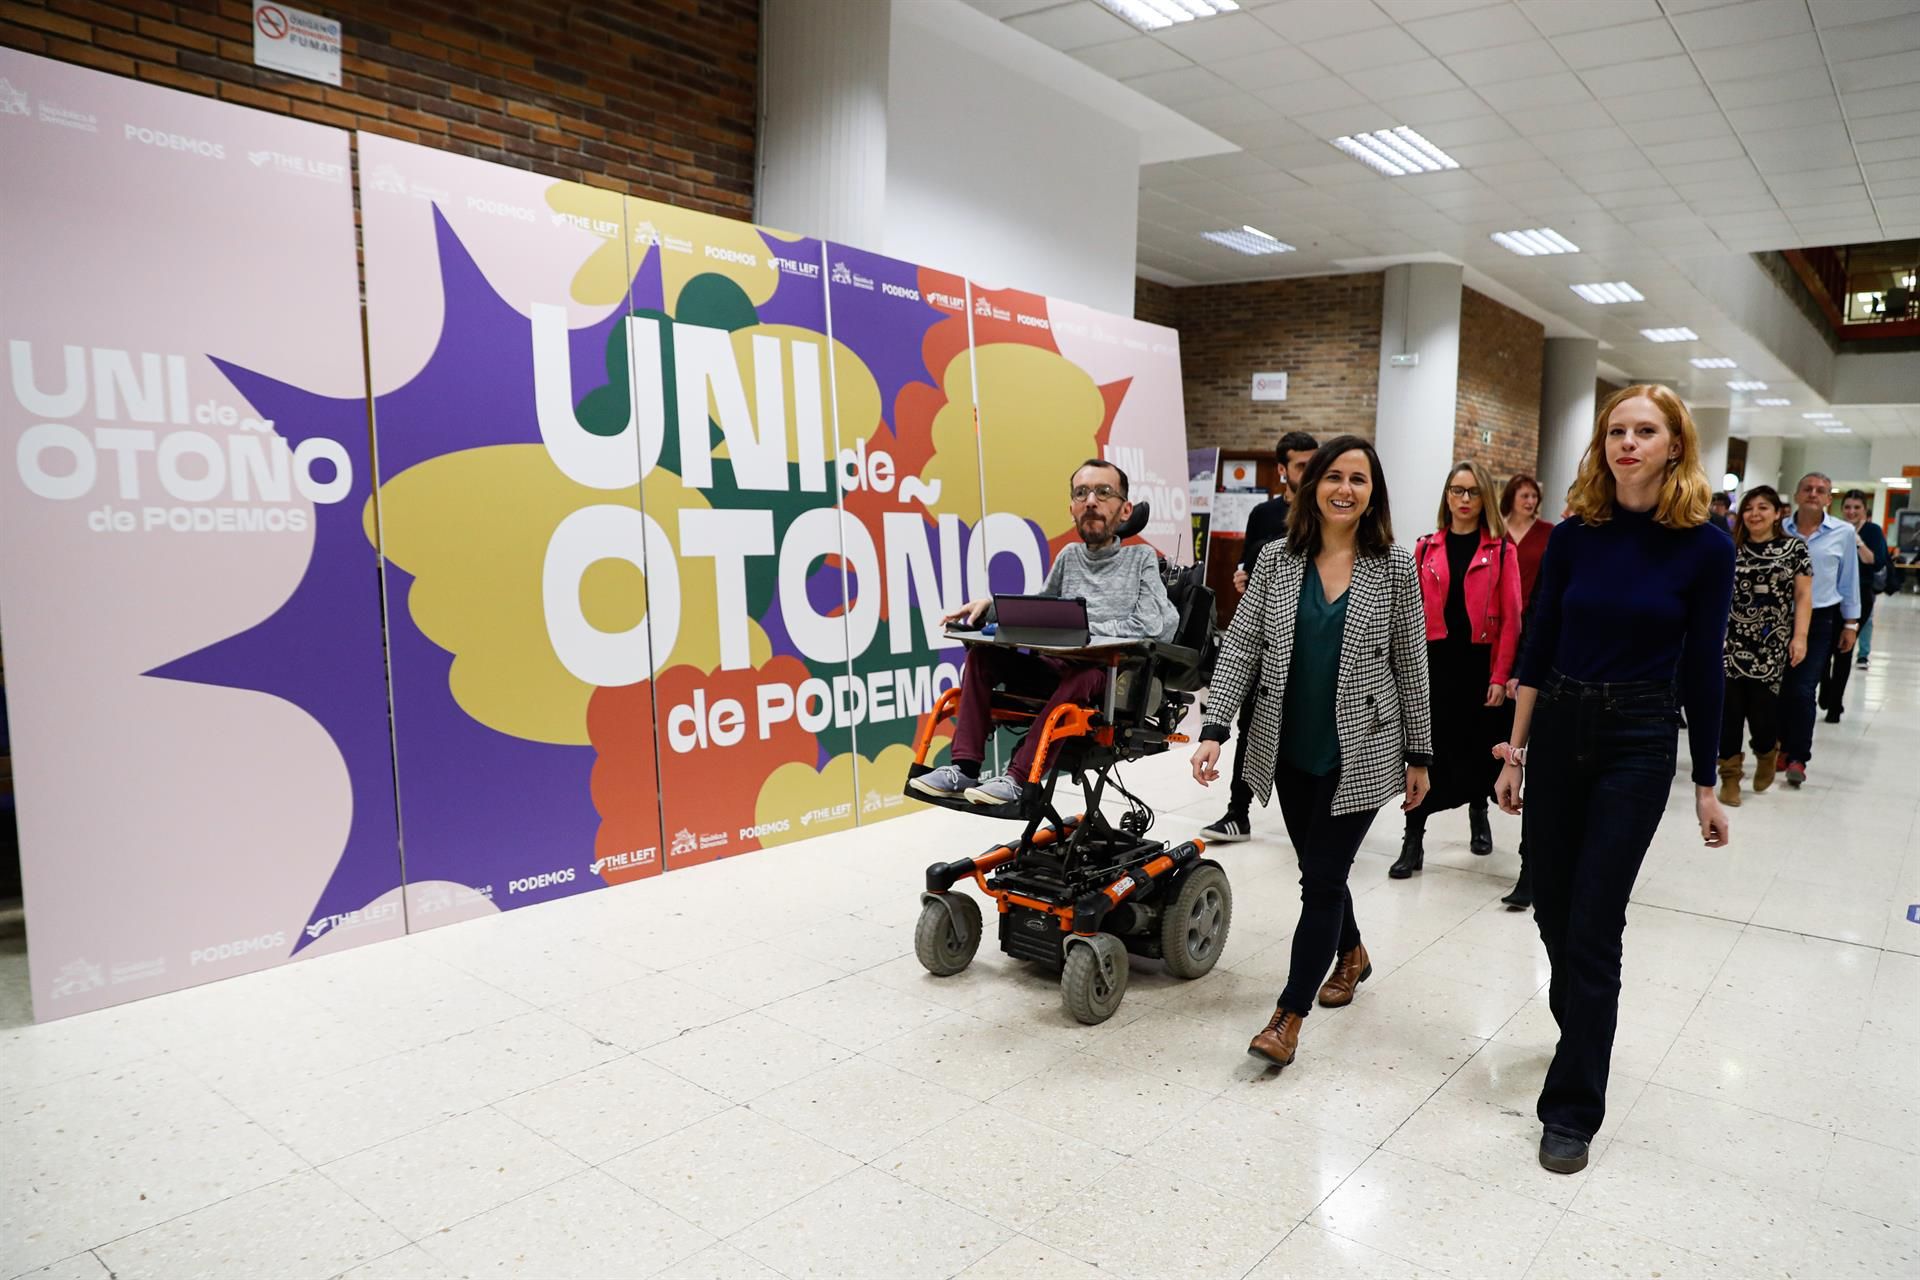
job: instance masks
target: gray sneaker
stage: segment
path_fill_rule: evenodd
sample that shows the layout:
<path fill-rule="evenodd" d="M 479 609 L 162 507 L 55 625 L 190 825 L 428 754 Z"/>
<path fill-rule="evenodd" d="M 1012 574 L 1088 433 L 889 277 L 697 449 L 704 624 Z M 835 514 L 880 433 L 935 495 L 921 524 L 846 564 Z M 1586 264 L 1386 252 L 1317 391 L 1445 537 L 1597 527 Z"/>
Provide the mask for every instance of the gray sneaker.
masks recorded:
<path fill-rule="evenodd" d="M 966 790 L 964 798 L 973 803 L 983 805 L 998 805 L 1018 801 L 1021 791 L 1020 784 L 1008 774 L 1002 774 Z"/>
<path fill-rule="evenodd" d="M 930 795 L 951 799 L 961 798 L 969 789 L 979 785 L 979 779 L 974 775 L 964 772 L 958 765 L 948 764 L 939 767 L 912 780 L 911 786 L 915 789 Z"/>

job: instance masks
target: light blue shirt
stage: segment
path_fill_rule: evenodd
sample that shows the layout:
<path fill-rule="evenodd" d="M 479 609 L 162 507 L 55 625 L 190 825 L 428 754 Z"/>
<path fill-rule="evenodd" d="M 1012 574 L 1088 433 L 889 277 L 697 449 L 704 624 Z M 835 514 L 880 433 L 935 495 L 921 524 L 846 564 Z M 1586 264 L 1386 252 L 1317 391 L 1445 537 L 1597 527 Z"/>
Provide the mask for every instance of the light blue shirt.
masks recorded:
<path fill-rule="evenodd" d="M 1861 611 L 1857 535 L 1852 525 L 1828 513 L 1810 537 L 1802 537 L 1796 516 L 1790 515 L 1786 523 L 1788 533 L 1806 540 L 1813 565 L 1811 605 L 1817 609 L 1839 604 L 1844 621 L 1858 621 Z"/>

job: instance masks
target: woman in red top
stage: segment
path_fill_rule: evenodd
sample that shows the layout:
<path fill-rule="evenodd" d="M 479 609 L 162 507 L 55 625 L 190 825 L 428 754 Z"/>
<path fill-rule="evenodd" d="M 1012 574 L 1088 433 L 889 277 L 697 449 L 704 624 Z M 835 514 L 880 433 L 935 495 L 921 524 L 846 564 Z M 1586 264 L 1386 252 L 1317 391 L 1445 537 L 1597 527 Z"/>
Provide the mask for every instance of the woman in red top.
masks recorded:
<path fill-rule="evenodd" d="M 1515 549 L 1492 502 L 1493 482 L 1478 462 L 1459 462 L 1449 474 L 1441 498 L 1436 531 L 1419 539 L 1413 554 L 1425 610 L 1434 745 L 1430 792 L 1420 806 L 1408 813 L 1402 851 L 1388 873 L 1395 879 L 1406 879 L 1424 866 L 1423 835 L 1429 814 L 1469 804 L 1472 853 L 1492 852 L 1487 806 L 1498 771 L 1479 758 L 1505 737 L 1507 722 L 1501 713 L 1518 650 L 1521 580 Z"/>
<path fill-rule="evenodd" d="M 1553 523 L 1541 517 L 1542 491 L 1538 481 L 1529 473 L 1517 473 L 1508 479 L 1502 494 L 1500 512 L 1506 522 L 1507 534 L 1516 546 L 1521 580 L 1521 608 L 1523 634 L 1530 612 L 1535 586 Z M 1527 869 L 1527 848 L 1523 837 L 1520 848 L 1521 869 L 1514 888 L 1502 900 L 1512 911 L 1524 911 L 1532 905 L 1531 881 Z M 1510 677 L 1507 687 L 1508 699 L 1513 699 L 1518 682 Z"/>

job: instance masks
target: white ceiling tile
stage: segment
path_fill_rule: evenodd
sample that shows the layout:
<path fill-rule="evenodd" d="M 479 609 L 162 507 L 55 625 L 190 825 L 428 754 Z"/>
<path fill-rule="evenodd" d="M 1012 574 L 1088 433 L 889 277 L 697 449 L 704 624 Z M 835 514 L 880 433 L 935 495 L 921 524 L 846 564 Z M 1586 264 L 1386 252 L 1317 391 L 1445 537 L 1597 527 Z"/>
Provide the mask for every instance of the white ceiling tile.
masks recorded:
<path fill-rule="evenodd" d="M 1395 120 L 1382 108 L 1372 103 L 1358 106 L 1301 114 L 1293 117 L 1294 122 L 1314 136 L 1323 140 L 1350 134 L 1393 128 L 1401 122 Z M 1348 161 L 1366 169 L 1357 159 Z M 1329 150 L 1331 155 L 1338 156 L 1343 153 Z"/>
<path fill-rule="evenodd" d="M 1448 15 L 1471 9 L 1486 10 L 1490 5 L 1502 5 L 1506 0 L 1376 0 L 1379 6 L 1397 21 L 1403 24 L 1410 24 L 1419 20 Z"/>
<path fill-rule="evenodd" d="M 1331 149 L 1323 139 L 1309 142 L 1291 143 L 1272 148 L 1262 148 L 1257 153 L 1261 160 L 1275 168 L 1289 171 L 1300 166 L 1325 163 L 1329 155 L 1337 156 L 1343 154 Z"/>
<path fill-rule="evenodd" d="M 1535 183 L 1522 184 L 1503 188 L 1503 192 L 1509 196 L 1515 204 L 1532 214 L 1540 215 L 1581 213 L 1601 208 L 1595 199 L 1581 192 L 1571 183 L 1563 178 Z"/>
<path fill-rule="evenodd" d="M 1495 181 L 1484 172 L 1482 167 L 1517 161 L 1532 161 L 1540 159 L 1540 151 L 1524 138 L 1513 137 L 1504 139 L 1455 147 L 1448 152 L 1464 166 L 1474 171 L 1485 181 Z"/>
<path fill-rule="evenodd" d="M 1215 74 L 1239 88 L 1250 90 L 1259 90 L 1324 77 L 1327 71 L 1300 50 L 1283 47 L 1275 47 L 1242 56 L 1205 59 L 1205 66 Z"/>
<path fill-rule="evenodd" d="M 1416 126 L 1421 133 L 1434 143 L 1444 148 L 1514 136 L 1516 132 L 1506 120 L 1497 115 L 1469 117 L 1435 123 L 1432 127 Z"/>
<path fill-rule="evenodd" d="M 1682 198 L 1669 187 L 1662 185 L 1594 193 L 1594 198 L 1602 207 L 1621 212 L 1647 208 L 1683 205 Z"/>
<path fill-rule="evenodd" d="M 1380 66 L 1414 61 L 1425 56 L 1426 51 L 1398 26 L 1367 30 L 1304 43 L 1301 47 L 1317 61 L 1339 74 Z"/>
<path fill-rule="evenodd" d="M 1154 39 L 1198 62 L 1206 63 L 1215 60 L 1281 48 L 1285 43 L 1282 37 L 1247 13 L 1228 13 L 1216 17 L 1176 25 L 1154 33 Z"/>
<path fill-rule="evenodd" d="M 1285 2 L 1249 11 L 1256 19 L 1293 43 L 1297 44 L 1391 24 L 1393 20 L 1369 0 L 1283 0 Z"/>
<path fill-rule="evenodd" d="M 1785 203 L 1797 202 L 1803 195 L 1834 187 L 1858 184 L 1861 180 L 1859 165 L 1848 164 L 1798 172 L 1766 175 L 1767 186 Z"/>
<path fill-rule="evenodd" d="M 1346 185 L 1364 181 L 1384 181 L 1388 180 L 1362 164 L 1329 152 L 1336 157 L 1336 162 L 1298 167 L 1289 171 L 1296 177 L 1312 186 L 1327 187 Z"/>
<path fill-rule="evenodd" d="M 1536 107 L 1589 101 L 1589 94 L 1577 77 L 1568 71 L 1534 78 L 1481 86 L 1479 95 L 1504 114 Z"/>
<path fill-rule="evenodd" d="M 1578 186 L 1591 194 L 1642 189 L 1665 185 L 1659 172 L 1650 165 L 1607 172 L 1575 175 L 1574 180 Z"/>
<path fill-rule="evenodd" d="M 1184 68 L 1151 73 L 1128 78 L 1123 82 L 1130 87 L 1169 106 L 1225 95 L 1234 87 L 1202 67 L 1190 66 Z"/>
<path fill-rule="evenodd" d="M 1072 56 L 1084 64 L 1114 79 L 1122 79 L 1162 71 L 1181 69 L 1191 65 L 1186 58 L 1145 35 L 1140 35 L 1129 39 L 1091 46 L 1074 51 Z"/>
<path fill-rule="evenodd" d="M 1558 179 L 1563 176 L 1553 162 L 1540 158 L 1532 158 L 1480 165 L 1476 171 L 1486 185 L 1502 193 L 1509 183 L 1533 183 Z"/>
<path fill-rule="evenodd" d="M 1545 40 L 1535 39 L 1495 48 L 1477 50 L 1445 56 L 1442 60 L 1468 84 L 1476 86 L 1525 78 L 1563 71 L 1565 65 L 1551 46 Z"/>
<path fill-rule="evenodd" d="M 1920 81 L 1916 83 L 1851 93 L 1843 92 L 1841 99 L 1849 120 L 1860 119 L 1882 115 L 1920 113 Z"/>
<path fill-rule="evenodd" d="M 1680 177 L 1676 181 L 1701 183 L 1719 181 L 1734 183 L 1752 183 L 1760 181 L 1759 175 L 1751 162 L 1744 156 L 1724 160 L 1692 163 L 1685 166 Z"/>
<path fill-rule="evenodd" d="M 1611 96 L 1605 105 L 1614 119 L 1623 123 L 1655 119 L 1670 116 L 1697 115 L 1717 111 L 1719 107 L 1714 94 L 1703 85 L 1693 84 L 1665 90 Z"/>
<path fill-rule="evenodd" d="M 1912 136 L 1920 131 L 1920 117 L 1898 114 L 1890 114 L 1849 121 L 1849 130 L 1856 143 L 1879 141 Z"/>
<path fill-rule="evenodd" d="M 1519 132 L 1562 132 L 1567 130 L 1604 127 L 1616 123 L 1600 103 L 1588 98 L 1583 100 L 1548 104 L 1537 104 L 1514 110 L 1514 122 Z"/>
<path fill-rule="evenodd" d="M 1348 82 L 1375 101 L 1407 95 L 1437 93 L 1462 88 L 1460 81 L 1446 67 L 1436 60 L 1429 58 L 1413 62 L 1350 72 L 1344 75 Z"/>
<path fill-rule="evenodd" d="M 1910 83 L 1920 79 L 1920 60 L 1910 52 L 1904 51 L 1882 56 L 1840 63 L 1832 67 L 1834 82 L 1842 92 L 1858 91 Z"/>
<path fill-rule="evenodd" d="M 1671 26 L 1663 19 L 1558 36 L 1552 40 L 1553 46 L 1571 68 L 1586 69 L 1682 53 L 1683 49 Z"/>
<path fill-rule="evenodd" d="M 1692 59 L 1683 54 L 1623 63 L 1582 72 L 1581 76 L 1597 98 L 1605 102 L 1627 95 L 1658 92 L 1700 83 L 1700 78 Z"/>
<path fill-rule="evenodd" d="M 1754 76 L 1750 78 L 1713 81 L 1712 91 L 1723 109 L 1730 111 L 1739 108 L 1831 96 L 1835 91 L 1826 66 L 1820 65 L 1787 72 Z"/>
<path fill-rule="evenodd" d="M 1299 189 L 1306 185 L 1288 173 L 1262 166 L 1261 170 L 1223 179 L 1224 183 L 1236 190 L 1250 194 L 1267 195 L 1278 192 Z"/>
<path fill-rule="evenodd" d="M 1095 3 L 1074 3 L 1006 19 L 1006 25 L 1050 46 L 1064 51 L 1136 37 L 1139 33 L 1137 28 Z"/>
<path fill-rule="evenodd" d="M 1726 230 L 1735 230 L 1743 232 L 1782 228 L 1790 221 L 1776 207 L 1773 211 L 1719 215 L 1715 224 Z"/>
<path fill-rule="evenodd" d="M 1840 122 L 1842 118 L 1839 99 L 1830 96 L 1823 98 L 1814 98 L 1774 103 L 1770 105 L 1731 110 L 1726 113 L 1730 123 L 1742 134 L 1806 125 Z"/>
<path fill-rule="evenodd" d="M 1696 13 L 1671 15 L 1670 21 L 1690 49 L 1695 51 L 1744 44 L 1813 31 L 1806 0 L 1746 0 L 1743 2 Z"/>
<path fill-rule="evenodd" d="M 1725 159 L 1740 155 L 1743 149 L 1737 137 L 1725 136 L 1653 145 L 1644 148 L 1645 155 L 1657 165 L 1661 166 L 1698 160 L 1705 161 Z"/>
<path fill-rule="evenodd" d="M 1635 142 L 1643 147 L 1657 144 L 1731 136 L 1733 131 L 1722 115 L 1715 111 L 1709 114 L 1638 121 L 1624 124 L 1624 129 Z"/>
<path fill-rule="evenodd" d="M 1296 124 L 1269 111 L 1262 119 L 1211 126 L 1216 133 L 1248 151 L 1261 151 L 1293 143 L 1322 143 Z"/>
<path fill-rule="evenodd" d="M 1285 115 L 1294 116 L 1306 112 L 1366 104 L 1367 97 L 1339 78 L 1330 76 L 1257 91 L 1254 95 Z"/>
<path fill-rule="evenodd" d="M 1522 42 L 1536 37 L 1536 30 L 1520 10 L 1510 5 L 1503 4 L 1444 16 L 1404 22 L 1406 31 L 1432 52 L 1443 55 Z"/>
<path fill-rule="evenodd" d="M 1729 47 L 1694 51 L 1694 64 L 1711 84 L 1726 79 L 1742 79 L 1811 67 L 1824 69 L 1825 60 L 1819 39 L 1809 33 Z"/>
<path fill-rule="evenodd" d="M 1876 183 L 1883 180 L 1906 178 L 1920 176 L 1920 157 L 1913 157 L 1871 162 L 1863 166 L 1864 173 L 1870 183 Z"/>
<path fill-rule="evenodd" d="M 1718 221 L 1722 216 L 1752 212 L 1763 212 L 1778 209 L 1778 205 L 1769 194 L 1745 192 L 1695 197 L 1683 195 L 1689 208 L 1698 215 L 1715 220 L 1715 226 L 1719 225 Z"/>
<path fill-rule="evenodd" d="M 1237 93 L 1185 103 L 1179 107 L 1180 113 L 1190 120 L 1207 128 L 1271 120 L 1274 115 L 1271 107 L 1247 93 Z"/>
<path fill-rule="evenodd" d="M 1519 0 L 1520 7 L 1542 33 L 1553 36 L 1659 18 L 1663 15 L 1656 0 Z"/>
<path fill-rule="evenodd" d="M 1856 141 L 1855 152 L 1862 164 L 1879 161 L 1920 156 L 1920 133 L 1912 136 L 1881 141 L 1862 143 Z"/>
<path fill-rule="evenodd" d="M 1629 148 L 1634 145 L 1624 131 L 1612 126 L 1597 128 L 1581 129 L 1534 135 L 1531 140 L 1543 154 L 1555 157 Z"/>
<path fill-rule="evenodd" d="M 1455 120 L 1493 115 L 1492 108 L 1470 90 L 1458 89 L 1444 92 L 1406 96 L 1389 96 L 1379 99 L 1381 105 L 1412 127 L 1426 135 L 1429 126 Z"/>
<path fill-rule="evenodd" d="M 1897 52 L 1920 50 L 1920 9 L 1911 9 L 1905 15 L 1824 30 L 1821 38 L 1829 58 L 1836 62 L 1845 62 Z"/>
<path fill-rule="evenodd" d="M 1741 136 L 1748 153 L 1758 168 L 1766 170 L 1770 164 L 1793 154 L 1814 159 L 1815 163 L 1797 164 L 1794 169 L 1820 168 L 1818 161 L 1824 158 L 1827 165 L 1842 157 L 1851 158 L 1851 142 L 1844 124 L 1830 122 L 1804 125 L 1774 130 L 1746 132 Z"/>
<path fill-rule="evenodd" d="M 1815 24 L 1822 29 L 1872 21 L 1884 18 L 1905 15 L 1913 12 L 1913 0 L 1810 0 Z"/>
<path fill-rule="evenodd" d="M 967 0 L 970 6 L 997 19 L 1002 19 L 1037 10 L 1052 7 L 1059 4 L 1062 0 Z"/>
<path fill-rule="evenodd" d="M 1653 169 L 1651 163 L 1642 151 L 1634 147 L 1610 152 L 1600 152 L 1574 157 L 1562 157 L 1559 162 L 1563 171 L 1579 179 L 1594 175 Z"/>
<path fill-rule="evenodd" d="M 1848 206 L 1870 212 L 1872 203 L 1865 185 L 1851 185 L 1802 192 L 1791 200 L 1781 199 L 1781 204 L 1792 217 L 1799 211 L 1830 208 L 1836 206 Z"/>

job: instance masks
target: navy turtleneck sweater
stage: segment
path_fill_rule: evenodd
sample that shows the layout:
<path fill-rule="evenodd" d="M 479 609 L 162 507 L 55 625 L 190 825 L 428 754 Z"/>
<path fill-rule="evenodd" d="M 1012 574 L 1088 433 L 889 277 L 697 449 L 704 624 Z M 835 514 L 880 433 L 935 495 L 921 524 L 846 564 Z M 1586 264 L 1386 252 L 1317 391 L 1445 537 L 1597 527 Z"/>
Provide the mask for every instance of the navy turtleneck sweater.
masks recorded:
<path fill-rule="evenodd" d="M 1687 530 L 1658 526 L 1651 514 L 1616 509 L 1611 520 L 1593 526 L 1574 516 L 1553 528 L 1542 562 L 1518 676 L 1521 684 L 1539 689 L 1552 672 L 1585 682 L 1678 681 L 1688 724 L 1692 782 L 1705 787 L 1715 783 L 1723 691 L 1723 650 L 1734 575 L 1735 549 L 1727 534 L 1707 523 Z"/>

